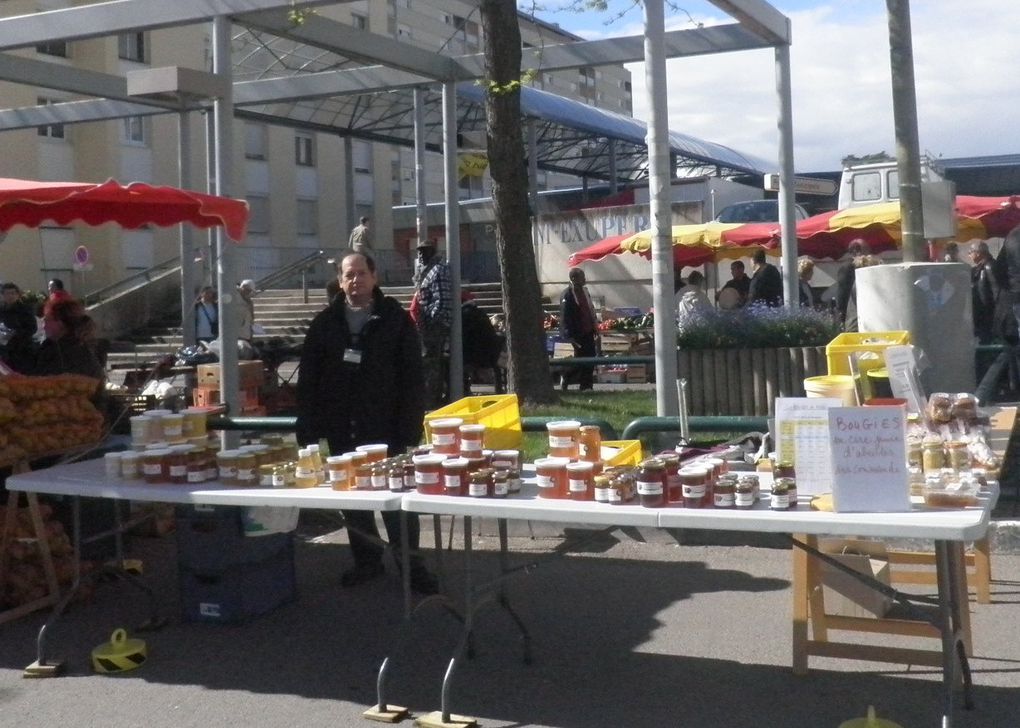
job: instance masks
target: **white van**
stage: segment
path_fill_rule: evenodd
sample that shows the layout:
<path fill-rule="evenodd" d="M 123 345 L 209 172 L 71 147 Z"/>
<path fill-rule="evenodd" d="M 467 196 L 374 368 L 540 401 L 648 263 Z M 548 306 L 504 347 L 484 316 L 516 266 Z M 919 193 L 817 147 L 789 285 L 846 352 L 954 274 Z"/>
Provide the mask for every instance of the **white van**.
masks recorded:
<path fill-rule="evenodd" d="M 899 185 L 897 163 L 894 159 L 884 162 L 846 166 L 842 172 L 838 200 L 838 209 L 898 200 Z M 937 182 L 945 180 L 929 158 L 923 158 L 921 164 L 921 174 L 922 182 Z"/>

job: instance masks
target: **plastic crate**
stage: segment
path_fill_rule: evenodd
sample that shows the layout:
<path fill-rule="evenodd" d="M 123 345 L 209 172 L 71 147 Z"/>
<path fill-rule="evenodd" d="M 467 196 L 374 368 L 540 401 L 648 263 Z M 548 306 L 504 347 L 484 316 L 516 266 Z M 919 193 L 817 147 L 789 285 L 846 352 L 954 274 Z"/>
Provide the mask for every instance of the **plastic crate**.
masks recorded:
<path fill-rule="evenodd" d="M 864 367 L 868 369 L 885 366 L 883 353 L 885 349 L 891 346 L 910 344 L 910 335 L 908 331 L 865 332 L 848 332 L 837 335 L 826 347 L 826 354 L 828 371 L 830 375 L 838 374 L 851 375 L 849 356 L 855 353 L 870 353 L 877 354 L 875 367 Z"/>
<path fill-rule="evenodd" d="M 425 419 L 426 436 L 431 440 L 430 421 L 447 418 L 461 418 L 465 424 L 482 424 L 486 426 L 484 445 L 486 449 L 519 449 L 522 439 L 521 421 L 517 397 L 514 393 L 509 395 L 469 396 L 426 414 Z"/>
<path fill-rule="evenodd" d="M 637 465 L 641 462 L 642 456 L 642 446 L 640 440 L 620 440 L 616 441 L 602 441 L 602 458 L 607 466 L 624 466 Z M 606 453 L 606 447 L 615 450 L 614 454 Z"/>

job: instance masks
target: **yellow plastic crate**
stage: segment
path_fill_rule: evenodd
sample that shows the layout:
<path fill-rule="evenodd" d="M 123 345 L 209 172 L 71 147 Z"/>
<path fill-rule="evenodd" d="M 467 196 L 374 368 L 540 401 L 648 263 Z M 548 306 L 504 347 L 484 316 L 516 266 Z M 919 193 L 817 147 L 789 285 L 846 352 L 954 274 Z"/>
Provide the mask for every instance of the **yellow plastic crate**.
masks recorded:
<path fill-rule="evenodd" d="M 637 465 L 641 462 L 642 456 L 642 448 L 640 440 L 620 440 L 616 441 L 602 441 L 602 458 L 607 466 L 624 466 Z M 611 454 L 605 451 L 609 448 L 617 451 Z"/>
<path fill-rule="evenodd" d="M 854 353 L 876 353 L 872 366 L 863 366 L 862 371 L 885 366 L 883 351 L 890 346 L 911 344 L 909 331 L 886 331 L 884 332 L 848 332 L 837 335 L 826 347 L 828 375 L 851 375 L 849 356 Z"/>
<path fill-rule="evenodd" d="M 430 422 L 438 419 L 451 418 L 461 418 L 465 424 L 485 424 L 484 446 L 488 449 L 519 449 L 522 441 L 522 429 L 517 396 L 513 394 L 506 395 L 469 396 L 426 414 L 424 423 L 427 437 L 431 441 Z"/>

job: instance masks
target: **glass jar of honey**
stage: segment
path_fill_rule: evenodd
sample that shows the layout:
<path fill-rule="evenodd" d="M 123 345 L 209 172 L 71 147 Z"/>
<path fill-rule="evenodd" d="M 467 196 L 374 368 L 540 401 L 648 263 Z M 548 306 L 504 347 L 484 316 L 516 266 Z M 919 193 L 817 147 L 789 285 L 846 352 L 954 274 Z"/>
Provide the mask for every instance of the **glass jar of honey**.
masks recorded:
<path fill-rule="evenodd" d="M 388 467 L 379 461 L 371 465 L 371 490 L 388 490 Z"/>
<path fill-rule="evenodd" d="M 945 443 L 946 464 L 955 471 L 961 472 L 970 468 L 971 460 L 968 448 L 968 443 L 961 440 L 953 440 Z"/>
<path fill-rule="evenodd" d="M 509 494 L 520 493 L 522 486 L 522 479 L 519 470 L 508 470 L 508 488 Z"/>
<path fill-rule="evenodd" d="M 744 478 L 738 480 L 735 486 L 734 493 L 734 508 L 744 510 L 753 508 L 757 499 L 756 489 L 754 483 L 748 479 Z"/>
<path fill-rule="evenodd" d="M 663 462 L 666 476 L 664 493 L 666 502 L 676 504 L 682 502 L 682 485 L 679 477 L 680 457 L 674 452 L 664 452 L 655 456 Z"/>
<path fill-rule="evenodd" d="M 444 492 L 448 495 L 460 496 L 461 495 L 466 495 L 470 481 L 469 460 L 463 457 L 446 459 L 442 465 L 444 484 Z"/>
<path fill-rule="evenodd" d="M 311 450 L 307 448 L 299 448 L 298 457 L 295 470 L 295 478 L 294 487 L 301 488 L 310 488 L 315 487 L 318 483 L 319 477 L 315 467 L 315 461 Z"/>
<path fill-rule="evenodd" d="M 432 451 L 437 454 L 452 455 L 458 455 L 460 451 L 460 442 L 459 427 L 463 424 L 463 420 L 459 418 L 443 418 L 430 422 Z"/>
<path fill-rule="evenodd" d="M 511 471 L 520 469 L 520 455 L 518 450 L 494 450 L 492 455 L 491 462 L 492 467 L 497 468 L 502 468 Z"/>
<path fill-rule="evenodd" d="M 470 474 L 467 495 L 476 498 L 480 498 L 491 497 L 493 488 L 492 475 L 492 471 L 488 469 L 482 469 Z"/>
<path fill-rule="evenodd" d="M 595 475 L 593 479 L 593 494 L 595 502 L 602 503 L 608 503 L 610 498 L 610 486 L 611 482 L 609 477 L 605 475 Z"/>
<path fill-rule="evenodd" d="M 365 462 L 354 466 L 353 485 L 353 489 L 358 490 L 372 490 L 372 475 L 373 465 L 369 463 Z"/>
<path fill-rule="evenodd" d="M 773 471 L 773 478 L 796 478 L 796 473 L 794 463 L 790 460 L 783 460 L 777 463 Z"/>
<path fill-rule="evenodd" d="M 724 476 L 717 480 L 713 489 L 713 504 L 715 508 L 720 508 L 731 509 L 735 507 L 736 484 L 736 479 Z"/>
<path fill-rule="evenodd" d="M 640 504 L 645 507 L 662 507 L 665 503 L 665 466 L 661 459 L 650 458 L 641 462 L 637 476 L 637 492 Z"/>
<path fill-rule="evenodd" d="M 137 480 L 143 477 L 142 464 L 142 456 L 139 452 L 127 451 L 122 454 L 120 462 L 121 468 L 121 477 L 126 480 Z"/>
<path fill-rule="evenodd" d="M 567 475 L 566 466 L 570 460 L 565 457 L 548 457 L 535 460 L 536 478 L 536 483 L 538 487 L 538 497 L 550 499 L 564 499 L 567 495 Z"/>
<path fill-rule="evenodd" d="M 944 451 L 942 441 L 937 435 L 925 437 L 922 444 L 922 468 L 925 473 L 935 473 L 939 472 L 945 463 Z"/>
<path fill-rule="evenodd" d="M 173 443 L 178 443 L 184 440 L 183 423 L 184 418 L 182 414 L 176 413 L 168 413 L 162 417 L 163 438 Z"/>
<path fill-rule="evenodd" d="M 492 476 L 493 488 L 492 497 L 497 498 L 506 498 L 509 494 L 509 471 L 502 469 L 495 469 Z"/>
<path fill-rule="evenodd" d="M 332 489 L 337 491 L 348 490 L 350 487 L 350 470 L 351 458 L 346 455 L 335 455 L 327 458 L 326 463 L 328 481 Z"/>
<path fill-rule="evenodd" d="M 257 463 L 255 453 L 250 451 L 240 450 L 237 456 L 236 477 L 237 485 L 241 487 L 252 487 L 257 485 Z"/>
<path fill-rule="evenodd" d="M 580 422 L 564 419 L 563 421 L 548 422 L 546 426 L 548 431 L 549 453 L 550 457 L 564 457 L 570 460 L 577 460 L 579 456 Z"/>
<path fill-rule="evenodd" d="M 376 463 L 386 459 L 388 452 L 388 445 L 385 443 L 377 443 L 373 444 L 367 444 L 358 446 L 354 449 L 359 452 L 364 452 L 369 463 Z"/>
<path fill-rule="evenodd" d="M 444 493 L 444 485 L 441 472 L 442 464 L 447 456 L 443 454 L 428 454 L 413 456 L 413 463 L 415 471 L 415 481 L 417 492 L 422 494 L 439 495 Z"/>
<path fill-rule="evenodd" d="M 579 459 L 592 463 L 601 462 L 601 432 L 599 426 L 589 425 L 582 425 L 579 429 Z"/>
<path fill-rule="evenodd" d="M 709 467 L 693 465 L 681 468 L 678 473 L 681 483 L 683 506 L 689 508 L 701 508 L 706 506 L 707 487 L 710 471 Z"/>
<path fill-rule="evenodd" d="M 156 484 L 168 482 L 167 464 L 167 460 L 170 454 L 170 449 L 154 449 L 144 451 L 142 458 L 142 469 L 145 482 L 151 484 Z"/>
<path fill-rule="evenodd" d="M 459 453 L 464 457 L 480 457 L 483 450 L 483 445 L 486 426 L 482 424 L 464 424 L 459 427 Z"/>
<path fill-rule="evenodd" d="M 594 500 L 594 474 L 593 461 L 581 461 L 573 462 L 566 464 L 568 486 L 567 491 L 570 500 L 581 501 Z"/>
<path fill-rule="evenodd" d="M 170 454 L 168 457 L 168 473 L 170 481 L 175 484 L 186 484 L 188 481 L 188 465 L 190 454 L 194 449 L 192 445 L 176 445 L 170 448 Z"/>
<path fill-rule="evenodd" d="M 416 488 L 414 463 L 413 465 L 411 458 L 407 458 L 401 465 L 405 491 L 414 491 Z"/>
<path fill-rule="evenodd" d="M 218 469 L 218 480 L 224 485 L 233 486 L 237 486 L 237 463 L 238 451 L 234 450 L 223 450 L 217 453 L 216 458 Z"/>
<path fill-rule="evenodd" d="M 392 493 L 404 492 L 402 466 L 398 463 L 392 463 L 387 469 L 387 480 L 388 490 Z"/>
<path fill-rule="evenodd" d="M 787 478 L 776 478 L 773 482 L 770 498 L 770 502 L 769 506 L 771 510 L 778 510 L 782 511 L 789 510 L 791 506 L 790 492 L 791 488 L 791 479 Z"/>

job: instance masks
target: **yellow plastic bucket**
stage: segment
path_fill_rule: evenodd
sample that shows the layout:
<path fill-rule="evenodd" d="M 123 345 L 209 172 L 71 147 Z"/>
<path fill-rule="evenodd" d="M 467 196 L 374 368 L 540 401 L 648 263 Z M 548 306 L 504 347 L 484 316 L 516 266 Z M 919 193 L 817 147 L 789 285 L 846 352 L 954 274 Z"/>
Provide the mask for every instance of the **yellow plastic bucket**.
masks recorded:
<path fill-rule="evenodd" d="M 867 716 L 862 718 L 856 718 L 842 723 L 838 728 L 903 728 L 899 724 L 889 720 L 876 717 L 874 706 L 869 706 Z"/>
<path fill-rule="evenodd" d="M 804 379 L 804 388 L 807 397 L 840 399 L 845 406 L 856 406 L 856 394 L 853 377 L 846 375 L 824 375 L 822 376 L 809 377 Z"/>

